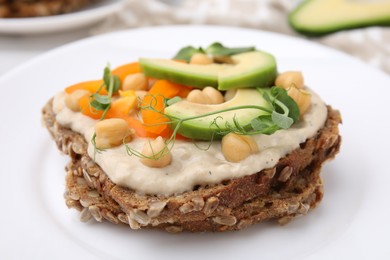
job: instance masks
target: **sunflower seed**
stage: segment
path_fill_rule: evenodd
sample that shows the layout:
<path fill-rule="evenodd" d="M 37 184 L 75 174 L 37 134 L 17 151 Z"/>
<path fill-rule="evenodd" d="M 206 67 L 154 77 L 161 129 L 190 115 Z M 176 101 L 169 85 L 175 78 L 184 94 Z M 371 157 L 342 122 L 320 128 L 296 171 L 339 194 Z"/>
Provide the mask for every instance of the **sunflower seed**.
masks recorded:
<path fill-rule="evenodd" d="M 122 223 L 129 224 L 127 215 L 123 213 L 119 213 L 117 216 L 117 217 Z"/>
<path fill-rule="evenodd" d="M 93 198 L 97 198 L 101 195 L 95 190 L 90 190 L 92 191 L 88 191 L 88 193 L 87 193 L 89 197 Z"/>
<path fill-rule="evenodd" d="M 317 197 L 316 193 L 312 193 L 314 194 L 310 194 L 305 200 L 305 203 L 309 205 L 312 205 L 315 201 Z"/>
<path fill-rule="evenodd" d="M 249 219 L 242 219 L 242 221 L 241 219 L 237 225 L 238 230 L 239 229 L 243 229 L 251 225 L 252 221 Z"/>
<path fill-rule="evenodd" d="M 283 168 L 279 176 L 278 180 L 282 182 L 286 182 L 290 177 L 293 171 L 293 168 L 291 166 L 287 166 Z"/>
<path fill-rule="evenodd" d="M 73 200 L 77 200 L 76 201 L 80 199 L 80 195 L 78 193 L 72 192 L 70 192 L 66 195 Z"/>
<path fill-rule="evenodd" d="M 111 223 L 118 224 L 119 222 L 118 218 L 112 213 L 108 211 L 104 213 L 103 216 L 106 220 L 110 221 Z"/>
<path fill-rule="evenodd" d="M 83 169 L 83 176 L 88 186 L 92 188 L 94 187 L 93 184 L 91 177 L 89 176 L 87 172 Z"/>
<path fill-rule="evenodd" d="M 216 197 L 211 197 L 209 198 L 208 198 L 203 209 L 203 212 L 207 215 L 209 215 L 213 213 L 218 206 L 219 202 L 219 199 Z"/>
<path fill-rule="evenodd" d="M 89 207 L 91 204 L 91 200 L 83 198 L 84 199 L 81 199 L 79 200 L 80 204 L 84 207 Z"/>
<path fill-rule="evenodd" d="M 80 214 L 80 221 L 84 222 L 88 222 L 92 217 L 92 216 L 89 210 L 87 209 L 89 208 L 83 208 L 83 209 Z"/>
<path fill-rule="evenodd" d="M 145 212 L 138 209 L 135 209 L 131 211 L 129 215 L 131 219 L 135 221 L 144 226 L 148 225 L 150 222 L 150 218 Z"/>
<path fill-rule="evenodd" d="M 166 231 L 170 233 L 179 233 L 183 231 L 183 228 L 178 226 L 169 226 L 165 228 Z"/>
<path fill-rule="evenodd" d="M 165 207 L 167 203 L 166 201 L 154 201 L 149 204 L 149 209 L 147 211 L 147 215 L 152 218 L 159 216 L 162 211 Z"/>
<path fill-rule="evenodd" d="M 140 224 L 138 222 L 131 218 L 129 214 L 126 216 L 128 217 L 128 221 L 130 228 L 134 230 L 139 229 L 140 229 Z"/>
<path fill-rule="evenodd" d="M 301 214 L 305 215 L 306 214 L 307 214 L 310 208 L 310 205 L 305 203 L 301 203 L 300 206 L 299 210 L 298 208 L 298 213 Z"/>
<path fill-rule="evenodd" d="M 235 216 L 217 216 L 219 217 L 214 217 L 213 220 L 215 223 L 228 226 L 232 226 L 236 224 L 237 220 Z"/>
<path fill-rule="evenodd" d="M 182 205 L 179 209 L 180 212 L 184 214 L 191 212 L 195 209 L 194 208 L 192 204 L 193 203 L 186 203 Z"/>
<path fill-rule="evenodd" d="M 289 214 L 295 213 L 298 210 L 300 206 L 299 202 L 296 202 L 288 204 L 287 211 L 288 215 Z"/>
<path fill-rule="evenodd" d="M 285 216 L 283 217 L 282 217 L 277 220 L 278 224 L 283 225 L 284 225 L 290 222 L 293 218 L 292 216 Z"/>
<path fill-rule="evenodd" d="M 101 190 L 101 184 L 97 178 L 91 177 L 93 183 L 93 187 L 97 190 Z"/>
<path fill-rule="evenodd" d="M 86 180 L 85 179 L 81 177 L 77 177 L 76 181 L 77 183 L 77 185 L 82 186 L 87 186 Z"/>
<path fill-rule="evenodd" d="M 70 199 L 66 199 L 66 201 L 65 201 L 68 208 L 73 208 L 79 210 L 77 211 L 82 211 L 83 207 L 82 206 L 79 202 L 79 201 L 72 200 Z"/>
<path fill-rule="evenodd" d="M 97 206 L 89 206 L 89 210 L 92 216 L 93 216 L 96 221 L 101 222 L 102 222 L 102 216 L 100 210 Z"/>
<path fill-rule="evenodd" d="M 205 204 L 205 203 L 202 197 L 198 196 L 194 197 L 191 200 L 193 206 L 193 210 L 195 211 L 199 211 L 202 210 Z"/>
<path fill-rule="evenodd" d="M 72 151 L 73 149 L 74 153 L 79 154 L 79 155 L 84 154 L 86 153 L 86 149 L 84 145 L 83 145 L 79 142 L 75 142 L 73 143 L 72 144 Z"/>

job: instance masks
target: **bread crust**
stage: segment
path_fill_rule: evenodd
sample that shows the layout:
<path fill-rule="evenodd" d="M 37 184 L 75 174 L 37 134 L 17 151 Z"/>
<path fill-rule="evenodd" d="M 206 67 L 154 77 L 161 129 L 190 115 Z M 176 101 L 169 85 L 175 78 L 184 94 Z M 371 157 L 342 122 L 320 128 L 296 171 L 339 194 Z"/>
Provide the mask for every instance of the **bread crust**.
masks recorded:
<path fill-rule="evenodd" d="M 328 106 L 328 116 L 325 124 L 314 137 L 308 139 L 292 152 L 281 159 L 275 167 L 263 170 L 248 176 L 225 181 L 219 184 L 208 187 L 197 187 L 191 191 L 176 195 L 169 196 L 157 195 L 139 195 L 133 190 L 114 184 L 103 171 L 87 154 L 87 143 L 82 135 L 62 126 L 56 122 L 51 99 L 43 109 L 43 121 L 61 151 L 70 156 L 71 160 L 67 166 L 66 189 L 65 198 L 67 206 L 82 211 L 81 217 L 84 221 L 92 217 L 98 221 L 107 220 L 115 224 L 124 223 L 129 224 L 132 229 L 147 228 L 157 228 L 172 232 L 177 232 L 185 230 L 196 232 L 201 231 L 216 231 L 237 230 L 265 220 L 275 219 L 283 225 L 293 218 L 307 213 L 311 209 L 317 206 L 323 195 L 323 190 L 320 175 L 321 167 L 324 162 L 333 158 L 338 153 L 341 142 L 338 126 L 341 122 L 340 113 Z"/>

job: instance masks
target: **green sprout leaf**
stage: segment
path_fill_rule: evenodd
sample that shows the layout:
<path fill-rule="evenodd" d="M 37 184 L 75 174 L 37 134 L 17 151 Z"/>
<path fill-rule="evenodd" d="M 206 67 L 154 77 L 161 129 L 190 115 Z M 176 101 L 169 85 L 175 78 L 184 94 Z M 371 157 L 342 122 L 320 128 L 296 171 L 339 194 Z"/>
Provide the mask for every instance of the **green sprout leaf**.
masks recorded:
<path fill-rule="evenodd" d="M 106 90 L 109 91 L 109 89 L 108 89 L 110 84 L 111 78 L 111 72 L 110 67 L 111 66 L 107 65 L 104 70 L 103 76 L 103 80 L 105 85 Z"/>
<path fill-rule="evenodd" d="M 191 46 L 189 46 L 182 48 L 173 58 L 173 59 L 187 61 L 185 62 L 189 62 L 192 56 L 193 55 L 197 53 L 205 53 L 203 49 L 201 48 L 195 48 Z"/>
<path fill-rule="evenodd" d="M 251 46 L 252 47 L 243 47 L 229 48 L 224 46 L 220 43 L 219 42 L 215 42 L 208 47 L 206 49 L 206 53 L 215 56 L 231 56 L 237 54 L 253 51 L 255 50 L 255 47 Z"/>
<path fill-rule="evenodd" d="M 96 94 L 92 94 L 92 98 L 97 102 L 101 104 L 106 105 L 111 103 L 111 99 L 108 96 L 102 95 L 95 93 Z"/>
<path fill-rule="evenodd" d="M 271 115 L 272 119 L 272 122 L 276 125 L 282 129 L 287 129 L 294 123 L 293 119 L 283 114 L 281 114 L 275 111 L 273 111 Z"/>
<path fill-rule="evenodd" d="M 112 76 L 113 84 L 113 88 L 112 92 L 114 93 L 118 92 L 121 86 L 121 82 L 119 77 L 117 75 L 113 75 L 115 76 Z"/>
<path fill-rule="evenodd" d="M 271 117 L 269 115 L 265 115 L 256 118 L 251 121 L 251 125 L 254 131 L 269 135 L 275 133 L 279 128 L 273 121 Z"/>
<path fill-rule="evenodd" d="M 185 62 L 189 62 L 191 58 L 194 54 L 199 53 L 206 54 L 214 56 L 231 56 L 237 54 L 253 51 L 255 50 L 255 47 L 245 47 L 229 48 L 224 46 L 220 43 L 219 42 L 215 42 L 209 46 L 204 50 L 202 47 L 196 48 L 192 46 L 187 46 L 179 50 L 179 52 L 172 59 L 187 61 Z"/>
<path fill-rule="evenodd" d="M 300 114 L 299 108 L 295 101 L 289 96 L 288 95 L 286 90 L 280 87 L 273 87 L 270 92 L 271 92 L 272 97 L 273 96 L 287 107 L 289 111 L 288 116 L 289 117 L 293 119 L 293 123 L 299 120 Z M 281 113 L 281 107 L 276 108 L 277 112 Z"/>
<path fill-rule="evenodd" d="M 97 110 L 101 110 L 103 111 L 109 108 L 110 106 L 110 104 L 103 104 L 99 102 L 96 100 L 92 100 L 91 102 L 90 100 L 90 105 Z"/>

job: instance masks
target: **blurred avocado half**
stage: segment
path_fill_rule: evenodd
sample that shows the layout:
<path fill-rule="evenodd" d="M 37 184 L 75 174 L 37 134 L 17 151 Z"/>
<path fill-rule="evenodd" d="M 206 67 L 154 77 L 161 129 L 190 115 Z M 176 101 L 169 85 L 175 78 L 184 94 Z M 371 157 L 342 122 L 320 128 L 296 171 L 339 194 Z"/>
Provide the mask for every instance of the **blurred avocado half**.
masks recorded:
<path fill-rule="evenodd" d="M 390 0 L 304 0 L 289 14 L 289 24 L 298 32 L 310 36 L 319 36 L 343 30 L 373 26 L 390 26 Z"/>

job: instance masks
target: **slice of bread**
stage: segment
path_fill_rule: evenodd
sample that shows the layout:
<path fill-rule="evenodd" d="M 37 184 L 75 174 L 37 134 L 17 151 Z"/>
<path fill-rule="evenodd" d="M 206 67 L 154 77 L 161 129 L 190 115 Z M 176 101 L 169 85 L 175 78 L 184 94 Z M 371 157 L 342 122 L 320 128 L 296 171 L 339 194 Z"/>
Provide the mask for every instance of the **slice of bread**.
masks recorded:
<path fill-rule="evenodd" d="M 88 5 L 95 0 L 7 0 L 9 1 L 3 0 L 0 3 L 0 17 L 7 18 L 35 17 L 40 16 L 48 16 L 73 12 L 82 8 Z"/>
<path fill-rule="evenodd" d="M 178 232 L 183 230 L 194 231 L 215 231 L 238 230 L 255 223 L 270 219 L 275 219 L 283 225 L 294 217 L 305 214 L 319 203 L 323 194 L 322 183 L 319 175 L 322 165 L 325 161 L 334 157 L 339 150 L 341 141 L 338 126 L 342 121 L 339 112 L 328 106 L 328 115 L 325 124 L 314 137 L 307 139 L 300 147 L 281 159 L 275 167 L 256 172 L 251 175 L 235 179 L 225 181 L 217 185 L 202 187 L 196 187 L 191 191 L 176 195 L 167 196 L 151 195 L 139 195 L 133 190 L 119 186 L 112 182 L 102 170 L 87 153 L 87 143 L 83 136 L 69 129 L 62 126 L 56 122 L 51 99 L 43 109 L 43 120 L 59 149 L 70 156 L 71 160 L 67 167 L 66 188 L 65 198 L 67 206 L 81 211 L 81 220 L 86 221 L 93 217 L 97 221 L 107 220 L 115 224 L 124 223 L 129 224 L 132 229 L 147 228 L 159 228 L 171 232 Z"/>

